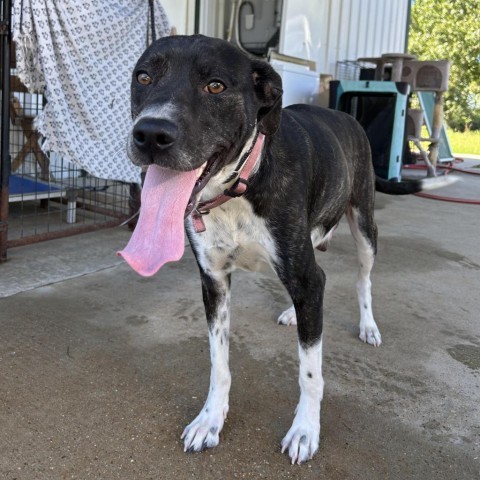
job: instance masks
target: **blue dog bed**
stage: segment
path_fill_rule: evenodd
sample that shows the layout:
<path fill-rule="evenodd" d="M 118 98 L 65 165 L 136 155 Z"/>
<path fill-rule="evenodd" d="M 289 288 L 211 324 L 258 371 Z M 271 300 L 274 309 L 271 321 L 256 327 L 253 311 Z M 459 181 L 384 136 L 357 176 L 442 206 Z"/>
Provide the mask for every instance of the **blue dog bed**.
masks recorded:
<path fill-rule="evenodd" d="M 25 200 L 31 200 L 62 196 L 63 192 L 62 188 L 56 186 L 51 183 L 28 177 L 14 174 L 9 177 L 9 201 L 11 202 Z"/>

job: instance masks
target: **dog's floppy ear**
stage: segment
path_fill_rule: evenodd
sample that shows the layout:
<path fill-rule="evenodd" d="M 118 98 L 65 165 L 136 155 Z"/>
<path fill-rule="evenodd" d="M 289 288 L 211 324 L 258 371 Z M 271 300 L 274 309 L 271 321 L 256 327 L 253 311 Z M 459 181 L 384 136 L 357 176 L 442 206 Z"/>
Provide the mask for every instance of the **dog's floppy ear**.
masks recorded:
<path fill-rule="evenodd" d="M 257 123 L 260 132 L 266 135 L 271 135 L 275 133 L 279 126 L 281 117 L 282 105 L 282 81 L 280 75 L 267 63 L 262 61 L 252 60 L 253 74 L 253 78 L 254 86 L 259 105 L 257 116 Z"/>

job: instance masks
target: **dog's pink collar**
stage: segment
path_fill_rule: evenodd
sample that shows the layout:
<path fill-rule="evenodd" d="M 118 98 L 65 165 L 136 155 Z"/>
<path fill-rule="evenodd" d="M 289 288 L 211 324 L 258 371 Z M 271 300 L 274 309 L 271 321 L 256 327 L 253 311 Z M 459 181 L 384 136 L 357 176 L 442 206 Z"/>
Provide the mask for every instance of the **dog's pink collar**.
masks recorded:
<path fill-rule="evenodd" d="M 234 173 L 238 175 L 236 180 L 233 185 L 222 193 L 211 199 L 199 203 L 191 214 L 194 228 L 197 233 L 205 231 L 206 229 L 202 216 L 208 214 L 211 209 L 223 204 L 229 200 L 244 195 L 248 188 L 248 179 L 254 168 L 261 154 L 265 137 L 263 133 L 258 133 L 255 143 L 245 162 L 237 167 Z M 231 181 L 234 177 L 226 181 Z"/>

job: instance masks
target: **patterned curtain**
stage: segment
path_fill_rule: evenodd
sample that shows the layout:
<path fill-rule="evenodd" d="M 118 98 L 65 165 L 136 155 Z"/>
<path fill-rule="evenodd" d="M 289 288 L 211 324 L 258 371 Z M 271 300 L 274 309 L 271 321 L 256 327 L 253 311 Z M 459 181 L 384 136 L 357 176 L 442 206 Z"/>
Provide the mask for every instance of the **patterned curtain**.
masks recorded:
<path fill-rule="evenodd" d="M 152 14 L 157 38 L 168 35 L 170 30 L 169 20 L 161 4 L 156 0 L 152 10 L 146 0 L 65 0 L 53 2 L 49 0 L 14 0 L 12 22 L 14 39 L 17 43 L 17 74 L 29 90 L 41 93 L 45 96 L 47 103 L 41 114 L 37 117 L 36 126 L 45 139 L 42 148 L 46 151 L 56 152 L 96 177 L 129 182 L 140 182 L 139 169 L 131 164 L 126 154 L 126 139 L 131 125 L 130 106 L 130 83 L 132 69 L 152 36 Z"/>

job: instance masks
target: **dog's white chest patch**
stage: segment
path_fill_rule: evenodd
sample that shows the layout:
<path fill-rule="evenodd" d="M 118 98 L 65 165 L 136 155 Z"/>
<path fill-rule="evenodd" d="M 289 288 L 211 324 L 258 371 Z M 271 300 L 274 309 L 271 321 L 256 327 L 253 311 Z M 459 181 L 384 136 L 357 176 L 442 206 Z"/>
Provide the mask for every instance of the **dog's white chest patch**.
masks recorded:
<path fill-rule="evenodd" d="M 242 198 L 237 198 L 231 200 L 224 205 L 212 209 L 209 214 L 203 217 L 206 229 L 203 233 L 194 233 L 190 218 L 187 222 L 187 227 L 191 233 L 190 237 L 195 244 L 198 259 L 204 269 L 214 272 L 222 271 L 229 273 L 238 268 L 249 271 L 260 271 L 267 267 L 272 268 L 277 259 L 275 244 L 267 228 L 264 220 L 255 214 L 249 202 Z"/>

